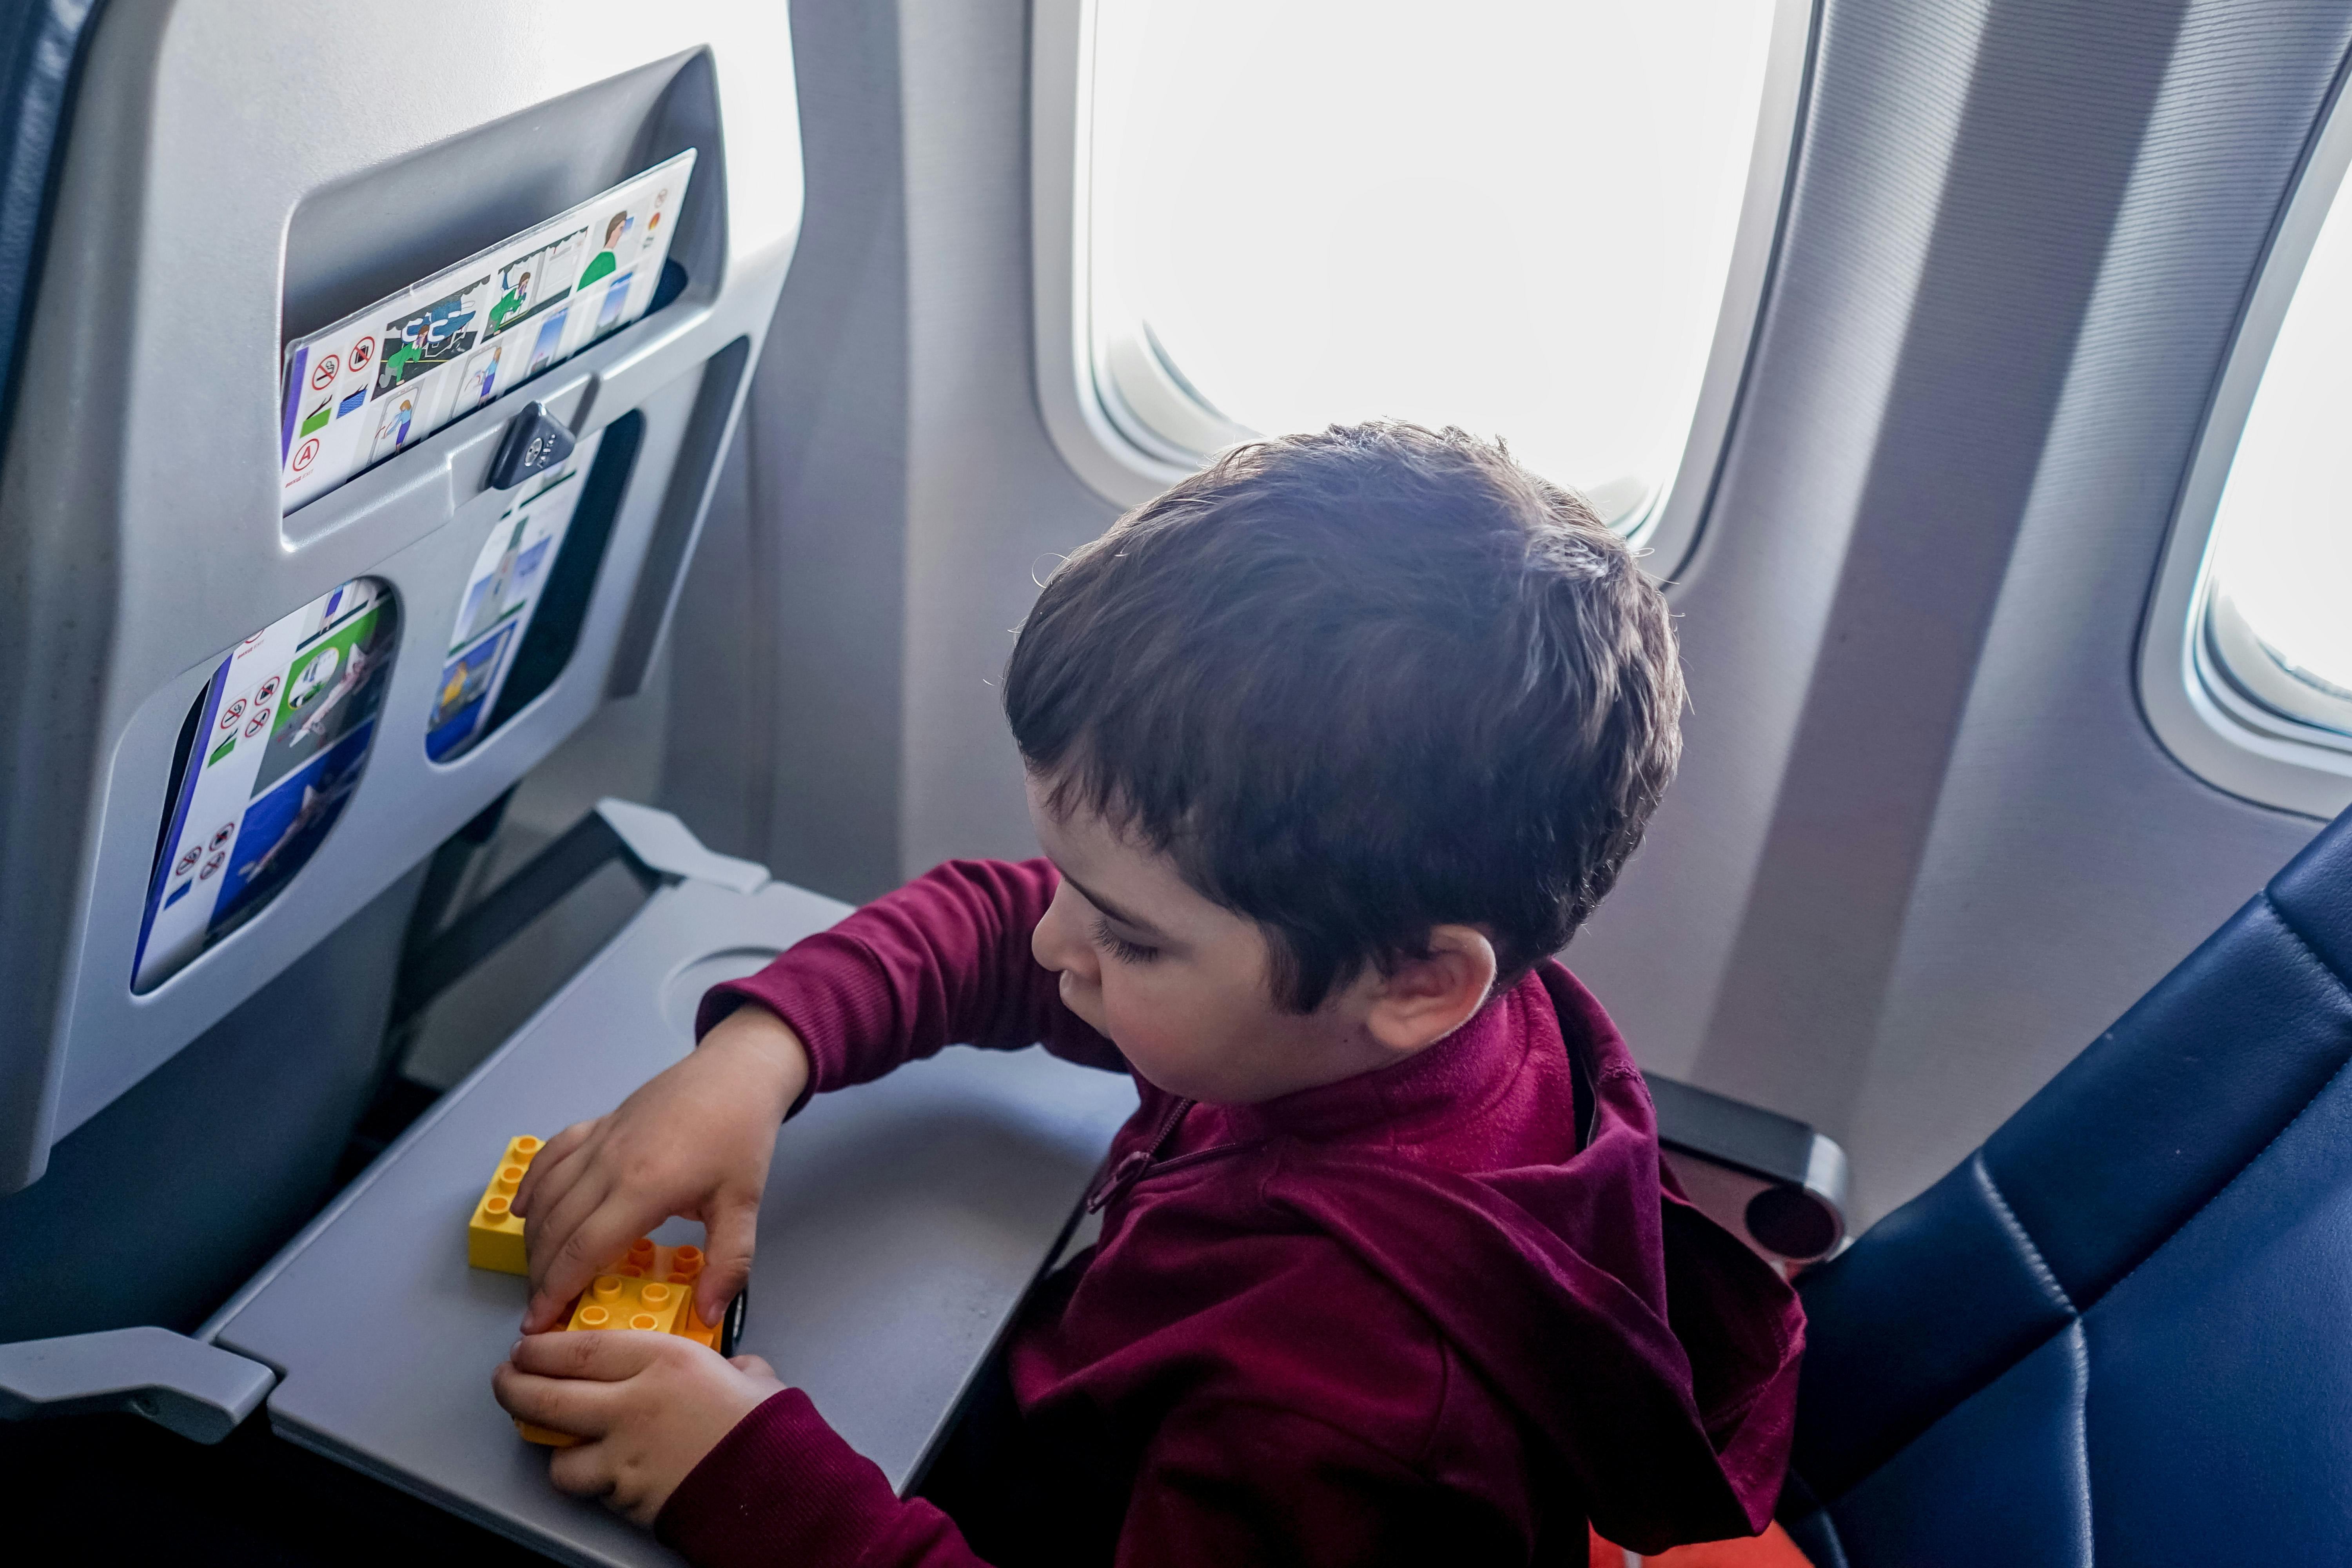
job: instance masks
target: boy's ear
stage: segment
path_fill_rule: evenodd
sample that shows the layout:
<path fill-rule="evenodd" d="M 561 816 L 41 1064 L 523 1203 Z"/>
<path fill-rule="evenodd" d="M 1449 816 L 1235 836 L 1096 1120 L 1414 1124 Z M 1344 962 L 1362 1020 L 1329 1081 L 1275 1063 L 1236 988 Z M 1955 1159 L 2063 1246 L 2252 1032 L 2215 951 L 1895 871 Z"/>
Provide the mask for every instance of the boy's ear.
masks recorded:
<path fill-rule="evenodd" d="M 1397 1055 L 1409 1055 L 1445 1037 L 1469 1019 L 1486 1001 L 1497 974 L 1497 961 L 1490 939 L 1474 926 L 1449 924 L 1432 929 L 1424 955 L 1407 959 L 1379 980 L 1364 1023 L 1376 1042 Z"/>

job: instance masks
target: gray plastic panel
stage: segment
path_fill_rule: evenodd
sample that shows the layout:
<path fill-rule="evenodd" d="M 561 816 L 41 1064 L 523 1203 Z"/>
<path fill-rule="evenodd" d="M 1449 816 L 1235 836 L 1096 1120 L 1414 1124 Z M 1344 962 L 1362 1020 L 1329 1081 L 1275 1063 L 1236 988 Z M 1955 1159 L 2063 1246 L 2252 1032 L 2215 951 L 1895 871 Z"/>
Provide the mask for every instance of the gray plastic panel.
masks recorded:
<path fill-rule="evenodd" d="M 692 880 L 660 891 L 596 961 L 381 1160 L 211 1326 L 215 1342 L 281 1370 L 268 1406 L 278 1432 L 568 1562 L 600 1564 L 675 1563 L 676 1557 L 596 1505 L 562 1497 L 546 1481 L 547 1451 L 522 1443 L 488 1393 L 488 1374 L 516 1337 L 526 1281 L 466 1266 L 465 1224 L 507 1139 L 599 1114 L 689 1047 L 693 1005 L 708 985 L 751 972 L 789 943 L 835 921 L 846 907 L 779 882 L 750 894 Z M 742 1349 L 764 1356 L 902 1489 L 1071 1215 L 1113 1132 L 1137 1103 L 1130 1079 L 1059 1062 L 1035 1048 L 1012 1055 L 955 1048 L 871 1084 L 818 1099 L 782 1131 L 768 1185 Z M 659 1234 L 683 1240 L 694 1230 L 675 1222 Z"/>
<path fill-rule="evenodd" d="M 785 6 L 647 7 L 617 0 L 425 0 L 393 9 L 112 0 L 89 48 L 0 481 L 0 1007 L 17 1024 L 0 1043 L 0 1192 L 37 1177 L 50 1144 L 285 969 L 553 748 L 599 702 L 657 522 L 699 503 L 709 481 L 679 454 L 721 452 L 799 233 L 803 180 Z M 671 306 L 280 521 L 278 512 L 278 349 L 282 340 L 690 145 L 700 154 L 673 251 L 689 283 Z M 400 599 L 403 640 L 372 762 L 344 816 L 305 869 L 259 917 L 145 996 L 130 993 L 130 959 L 180 720 L 209 668 L 243 637 L 345 580 L 370 573 L 389 579 Z M 454 766 L 427 765 L 420 740 L 453 601 L 500 496 L 483 490 L 485 472 L 512 412 L 535 398 L 584 435 L 641 407 L 647 433 L 572 663 L 534 705 Z M 415 58 L 418 38 L 505 40 L 489 69 L 433 68 L 430 90 L 410 90 L 385 62 Z M 714 395 L 706 366 L 734 367 L 730 395 Z"/>
<path fill-rule="evenodd" d="M 131 994 L 128 982 L 155 837 L 151 802 L 159 803 L 182 716 L 210 672 L 212 659 L 163 688 L 131 715 L 115 752 L 114 793 L 137 809 L 110 813 L 97 846 L 54 1137 L 62 1137 L 186 1043 L 343 920 L 355 885 L 373 894 L 511 784 L 595 710 L 600 681 L 577 677 L 611 647 L 661 498 L 657 478 L 675 452 L 701 378 L 698 365 L 635 403 L 648 422 L 635 475 L 622 505 L 572 668 L 544 697 L 460 758 L 444 765 L 426 760 L 422 733 L 435 701 L 447 632 L 483 539 L 512 496 L 478 490 L 438 527 L 372 569 L 400 594 L 402 653 L 392 673 L 373 755 L 346 811 L 309 864 L 254 921 L 145 994 Z M 351 490 L 403 466 L 396 460 L 344 488 Z M 338 490 L 313 505 L 332 507 L 345 493 Z M 93 1047 L 92 1024 L 107 1026 Z"/>
<path fill-rule="evenodd" d="M 161 1327 L 142 1326 L 0 1345 L 0 1419 L 16 1420 L 100 1411 L 127 1411 L 142 1415 L 199 1443 L 218 1443 L 260 1404 L 274 1380 L 269 1368 Z"/>

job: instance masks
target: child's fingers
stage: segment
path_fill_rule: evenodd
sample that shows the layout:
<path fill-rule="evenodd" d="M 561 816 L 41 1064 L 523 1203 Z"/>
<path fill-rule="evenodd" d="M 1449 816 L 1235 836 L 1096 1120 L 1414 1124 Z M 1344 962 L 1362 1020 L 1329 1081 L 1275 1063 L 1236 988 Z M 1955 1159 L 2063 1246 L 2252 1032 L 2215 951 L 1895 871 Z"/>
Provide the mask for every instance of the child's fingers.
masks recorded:
<path fill-rule="evenodd" d="M 717 1324 L 729 1303 L 748 1280 L 755 1250 L 760 1194 L 725 1194 L 706 1214 L 706 1258 L 695 1310 L 706 1324 Z"/>
<path fill-rule="evenodd" d="M 612 1493 L 618 1480 L 600 1442 L 587 1442 L 553 1450 L 549 1468 L 550 1481 L 560 1490 L 572 1496 L 585 1498 L 604 1498 Z"/>
<path fill-rule="evenodd" d="M 527 1335 L 510 1352 L 509 1363 L 520 1373 L 543 1377 L 613 1384 L 635 1375 L 672 1349 L 692 1349 L 691 1343 L 652 1331 L 604 1330 Z"/>
<path fill-rule="evenodd" d="M 565 1194 L 528 1224 L 526 1232 L 532 1293 L 525 1321 L 527 1332 L 546 1326 L 599 1272 L 618 1258 L 637 1237 L 667 1216 L 660 1205 L 630 1204 L 615 1196 L 614 1177 L 606 1171 L 589 1171 Z"/>
<path fill-rule="evenodd" d="M 782 1381 L 771 1364 L 757 1355 L 742 1354 L 730 1358 L 730 1363 L 739 1370 L 756 1377 Z"/>
<path fill-rule="evenodd" d="M 622 1393 L 616 1384 L 600 1381 L 538 1375 L 520 1370 L 509 1361 L 494 1369 L 492 1382 L 494 1397 L 504 1409 L 519 1419 L 580 1437 L 599 1437 L 608 1430 Z"/>
<path fill-rule="evenodd" d="M 526 1218 L 543 1194 L 551 1204 L 578 1178 L 577 1168 L 567 1172 L 562 1167 L 592 1134 L 598 1123 L 593 1121 L 572 1124 L 547 1142 L 530 1163 L 512 1200 L 512 1212 Z"/>
<path fill-rule="evenodd" d="M 537 1281 L 529 1310 L 558 1313 L 602 1271 L 612 1267 L 635 1239 L 667 1218 L 665 1207 L 629 1202 L 609 1194 L 567 1231 L 558 1226 L 550 1237 L 552 1247 L 541 1246 L 534 1237 L 530 1260 Z"/>
<path fill-rule="evenodd" d="M 569 1258 L 577 1252 L 576 1233 L 581 1222 L 593 1215 L 606 1184 L 597 1173 L 590 1172 L 557 1200 L 545 1203 L 540 1215 L 526 1224 L 527 1262 L 531 1289 L 523 1321 L 523 1332 L 535 1333 L 549 1329 L 593 1273 L 593 1264 L 583 1271 Z"/>

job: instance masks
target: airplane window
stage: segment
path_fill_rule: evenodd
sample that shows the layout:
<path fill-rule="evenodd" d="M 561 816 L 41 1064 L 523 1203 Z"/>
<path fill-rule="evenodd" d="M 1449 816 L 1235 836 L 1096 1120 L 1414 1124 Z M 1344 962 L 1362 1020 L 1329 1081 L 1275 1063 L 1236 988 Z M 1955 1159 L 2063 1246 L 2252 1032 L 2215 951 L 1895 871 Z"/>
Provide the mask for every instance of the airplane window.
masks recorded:
<path fill-rule="evenodd" d="M 1504 436 L 1529 466 L 1586 491 L 1612 521 L 1631 529 L 1656 512 L 1691 431 L 1738 235 L 1773 32 L 1773 1 L 1484 0 L 1445 7 L 1402 0 L 1097 0 L 1094 14 L 1087 300 L 1096 388 L 1118 433 L 1160 460 L 1183 464 L 1248 436 L 1384 414 Z"/>
<path fill-rule="evenodd" d="M 2338 199 L 2325 219 L 2265 367 L 2225 483 L 2216 517 L 2208 635 L 2216 661 L 2242 695 L 2279 714 L 2343 734 L 2352 734 L 2352 616 L 2345 609 L 2352 577 L 2352 458 L 2342 434 L 2352 422 L 2352 205 Z"/>

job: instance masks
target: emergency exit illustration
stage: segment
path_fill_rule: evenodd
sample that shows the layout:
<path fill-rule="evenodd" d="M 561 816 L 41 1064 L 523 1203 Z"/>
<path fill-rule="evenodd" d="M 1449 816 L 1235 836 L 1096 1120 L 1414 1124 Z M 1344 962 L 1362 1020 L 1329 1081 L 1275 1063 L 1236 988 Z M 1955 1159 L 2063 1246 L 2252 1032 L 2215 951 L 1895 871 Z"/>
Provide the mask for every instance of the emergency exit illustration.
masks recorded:
<path fill-rule="evenodd" d="M 289 512 L 641 317 L 657 289 L 697 159 L 690 148 L 589 200 L 291 344 L 285 351 L 281 510 Z"/>
<path fill-rule="evenodd" d="M 133 984 L 142 991 L 163 981 L 260 909 L 303 865 L 340 816 L 364 771 L 397 642 L 398 610 L 383 582 L 365 577 L 345 584 L 247 638 L 224 658 L 194 711 L 142 925 Z"/>

